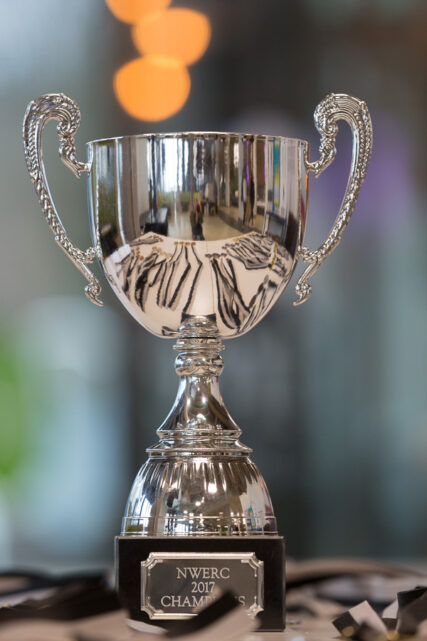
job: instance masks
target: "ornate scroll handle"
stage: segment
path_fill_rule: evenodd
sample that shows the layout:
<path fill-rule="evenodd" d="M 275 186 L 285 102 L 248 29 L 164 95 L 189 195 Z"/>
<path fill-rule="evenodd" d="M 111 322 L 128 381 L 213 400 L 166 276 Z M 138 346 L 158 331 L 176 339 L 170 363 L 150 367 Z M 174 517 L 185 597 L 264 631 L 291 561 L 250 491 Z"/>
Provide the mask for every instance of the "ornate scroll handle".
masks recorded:
<path fill-rule="evenodd" d="M 350 125 L 353 136 L 353 144 L 351 170 L 343 200 L 336 220 L 327 238 L 317 250 L 312 251 L 303 246 L 299 246 L 299 255 L 308 266 L 300 278 L 295 288 L 298 298 L 293 305 L 298 305 L 306 301 L 311 293 L 312 289 L 308 281 L 341 241 L 341 236 L 349 221 L 362 183 L 365 177 L 372 150 L 372 126 L 370 116 L 365 103 L 358 99 L 345 94 L 329 94 L 317 107 L 314 114 L 315 125 L 321 136 L 320 151 L 320 157 L 317 161 L 311 162 L 305 157 L 305 163 L 307 170 L 313 172 L 317 178 L 331 163 L 336 155 L 335 140 L 338 130 L 337 121 L 344 120 Z"/>
<path fill-rule="evenodd" d="M 101 292 L 101 286 L 98 280 L 87 266 L 93 262 L 97 255 L 96 248 L 90 247 L 84 251 L 75 246 L 69 238 L 57 212 L 48 186 L 42 152 L 42 133 L 47 122 L 52 119 L 58 120 L 57 130 L 60 142 L 59 152 L 61 160 L 78 177 L 84 172 L 90 172 L 90 167 L 86 164 L 76 160 L 75 153 L 74 135 L 80 124 L 80 111 L 76 103 L 64 94 L 53 93 L 44 95 L 29 103 L 24 118 L 23 127 L 24 149 L 28 171 L 37 193 L 45 218 L 54 234 L 55 240 L 89 282 L 85 289 L 86 296 L 94 303 L 101 307 L 103 303 L 97 298 Z"/>

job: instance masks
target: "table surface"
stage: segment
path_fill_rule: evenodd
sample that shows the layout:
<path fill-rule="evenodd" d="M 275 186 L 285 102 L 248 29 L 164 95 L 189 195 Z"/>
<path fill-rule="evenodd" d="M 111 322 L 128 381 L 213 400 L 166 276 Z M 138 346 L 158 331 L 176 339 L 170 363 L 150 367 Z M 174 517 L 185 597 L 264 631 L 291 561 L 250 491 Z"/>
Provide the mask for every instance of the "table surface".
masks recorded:
<path fill-rule="evenodd" d="M 68 641 L 83 632 L 81 622 L 70 623 L 34 620 L 28 620 L 0 627 L 0 641 L 31 641 L 35 638 L 56 641 Z M 286 631 L 265 633 L 254 632 L 241 637 L 241 641 L 328 641 L 338 638 L 338 633 L 329 621 L 310 617 L 303 617 L 297 622 L 296 618 L 290 620 Z M 84 625 L 84 639 L 103 639 L 103 641 L 161 641 L 163 637 L 158 634 L 142 633 L 133 631 L 127 626 L 123 617 L 118 617 L 116 613 L 102 616 L 88 624 Z M 233 639 L 239 639 L 235 635 Z"/>
<path fill-rule="evenodd" d="M 340 636 L 336 629 L 329 620 L 314 617 L 305 615 L 300 616 L 296 615 L 288 616 L 287 623 L 287 629 L 283 632 L 255 632 L 245 638 L 245 641 L 301 641 L 305 638 L 305 641 L 329 641 Z"/>

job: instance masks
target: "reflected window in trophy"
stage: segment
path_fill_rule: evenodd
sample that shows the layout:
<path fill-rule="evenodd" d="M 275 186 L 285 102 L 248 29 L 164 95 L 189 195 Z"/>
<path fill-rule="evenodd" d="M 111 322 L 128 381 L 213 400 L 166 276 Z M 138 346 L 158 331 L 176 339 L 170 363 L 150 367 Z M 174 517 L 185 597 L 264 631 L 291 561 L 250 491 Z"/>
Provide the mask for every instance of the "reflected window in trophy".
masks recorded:
<path fill-rule="evenodd" d="M 198 202 L 196 202 L 192 212 L 190 216 L 192 231 L 192 240 L 205 240 L 203 233 L 203 211 L 202 204 L 199 200 Z"/>

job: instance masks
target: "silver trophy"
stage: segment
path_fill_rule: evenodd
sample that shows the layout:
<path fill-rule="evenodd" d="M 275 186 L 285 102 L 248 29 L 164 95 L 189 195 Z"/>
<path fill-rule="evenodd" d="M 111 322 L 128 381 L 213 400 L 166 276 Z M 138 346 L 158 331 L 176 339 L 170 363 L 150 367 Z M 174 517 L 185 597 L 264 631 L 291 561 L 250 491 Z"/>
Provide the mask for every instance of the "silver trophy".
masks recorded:
<path fill-rule="evenodd" d="M 180 379 L 177 397 L 169 414 L 157 432 L 160 441 L 148 450 L 148 460 L 140 469 L 129 496 L 116 549 L 117 583 L 132 618 L 168 626 L 172 620 L 192 616 L 221 590 L 232 589 L 249 614 L 260 617 L 262 629 L 284 628 L 284 553 L 269 493 L 259 470 L 250 459 L 251 450 L 239 441 L 241 431 L 225 407 L 217 380 L 222 371 L 222 340 L 246 333 L 264 317 L 286 287 L 300 258 L 308 265 L 296 285 L 296 306 L 311 296 L 309 280 L 338 244 L 348 223 L 367 170 L 372 144 L 371 120 L 365 102 L 344 94 L 329 94 L 317 107 L 313 118 L 321 137 L 319 160 L 310 161 L 307 141 L 276 136 L 201 132 L 125 136 L 87 142 L 87 162 L 79 162 L 75 156 L 74 136 L 81 120 L 78 106 L 64 94 L 47 94 L 28 104 L 23 129 L 27 166 L 45 216 L 58 244 L 87 279 L 86 296 L 100 306 L 101 285 L 89 266 L 97 257 L 113 290 L 130 314 L 154 335 L 176 339 L 176 371 Z M 49 119 L 57 120 L 60 159 L 78 176 L 87 174 L 89 215 L 94 245 L 83 251 L 72 244 L 58 215 L 49 190 L 42 157 L 42 130 Z M 317 176 L 334 160 L 338 120 L 346 120 L 353 133 L 353 150 L 350 174 L 342 205 L 329 236 L 314 252 L 303 245 L 306 222 L 309 173 Z"/>

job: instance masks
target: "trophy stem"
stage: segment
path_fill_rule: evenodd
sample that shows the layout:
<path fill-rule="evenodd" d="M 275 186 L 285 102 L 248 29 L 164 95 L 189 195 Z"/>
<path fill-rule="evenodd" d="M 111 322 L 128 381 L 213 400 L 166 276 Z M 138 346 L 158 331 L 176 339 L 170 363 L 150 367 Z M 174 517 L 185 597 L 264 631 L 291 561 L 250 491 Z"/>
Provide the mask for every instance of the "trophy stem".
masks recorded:
<path fill-rule="evenodd" d="M 237 455 L 248 455 L 252 450 L 238 442 L 241 431 L 230 415 L 221 396 L 218 379 L 223 370 L 223 361 L 219 353 L 225 348 L 214 324 L 204 317 L 196 317 L 180 328 L 180 335 L 174 348 L 178 353 L 175 363 L 176 372 L 181 377 L 175 402 L 168 416 L 157 431 L 160 442 L 147 451 L 153 456 L 183 454 L 192 455 L 203 453 Z"/>
<path fill-rule="evenodd" d="M 238 441 L 241 431 L 228 413 L 219 390 L 219 377 L 224 369 L 220 351 L 224 348 L 216 327 L 207 317 L 194 317 L 181 327 L 175 347 L 178 352 L 174 366 L 180 379 L 176 400 L 168 416 L 157 431 L 159 443 L 148 450 L 149 458 L 138 473 L 131 491 L 122 523 L 121 536 L 117 537 L 116 562 L 118 587 L 129 609 L 131 618 L 151 623 L 152 619 L 171 619 L 191 616 L 195 608 L 212 599 L 217 589 L 235 591 L 236 597 L 250 615 L 259 615 L 265 630 L 276 630 L 284 628 L 284 541 L 277 533 L 277 525 L 268 491 L 259 470 L 249 457 L 251 450 Z M 211 583 L 194 579 L 198 577 L 213 577 Z"/>
<path fill-rule="evenodd" d="M 149 456 L 136 478 L 128 500 L 122 526 L 122 536 L 153 536 L 157 537 L 184 536 L 242 536 L 277 535 L 277 528 L 270 497 L 264 481 L 257 467 L 249 458 L 250 449 L 238 441 L 241 431 L 228 413 L 220 393 L 218 379 L 223 369 L 223 363 L 220 354 L 223 346 L 215 325 L 207 317 L 193 317 L 182 327 L 175 348 L 178 352 L 175 365 L 180 381 L 175 402 L 168 416 L 158 430 L 159 442 L 148 450 Z"/>

